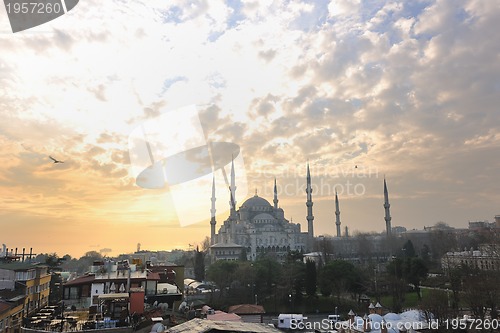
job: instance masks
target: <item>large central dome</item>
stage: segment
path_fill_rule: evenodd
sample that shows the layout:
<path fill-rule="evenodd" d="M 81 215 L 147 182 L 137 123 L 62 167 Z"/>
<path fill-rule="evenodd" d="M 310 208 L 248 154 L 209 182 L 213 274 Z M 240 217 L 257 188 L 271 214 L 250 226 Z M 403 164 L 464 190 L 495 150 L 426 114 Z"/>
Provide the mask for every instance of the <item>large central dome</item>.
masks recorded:
<path fill-rule="evenodd" d="M 244 202 L 241 207 L 252 209 L 253 208 L 272 208 L 271 204 L 265 199 L 260 197 L 257 195 L 255 195 Z"/>

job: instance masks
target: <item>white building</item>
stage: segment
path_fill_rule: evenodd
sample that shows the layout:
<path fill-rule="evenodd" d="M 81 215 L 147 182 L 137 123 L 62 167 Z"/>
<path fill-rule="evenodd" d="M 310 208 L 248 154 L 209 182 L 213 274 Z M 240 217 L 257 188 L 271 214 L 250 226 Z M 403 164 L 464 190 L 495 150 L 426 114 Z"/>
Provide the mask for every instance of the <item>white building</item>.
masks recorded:
<path fill-rule="evenodd" d="M 500 271 L 500 245 L 494 244 L 484 244 L 479 246 L 479 250 L 466 250 L 458 252 L 449 252 L 445 254 L 441 260 L 442 267 L 445 271 L 449 269 L 465 266 L 482 270 Z"/>

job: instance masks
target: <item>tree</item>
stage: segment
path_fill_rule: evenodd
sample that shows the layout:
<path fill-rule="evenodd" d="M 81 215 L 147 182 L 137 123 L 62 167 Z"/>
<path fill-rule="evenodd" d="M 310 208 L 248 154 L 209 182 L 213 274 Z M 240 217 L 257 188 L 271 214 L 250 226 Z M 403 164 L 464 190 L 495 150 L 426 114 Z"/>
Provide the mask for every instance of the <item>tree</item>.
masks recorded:
<path fill-rule="evenodd" d="M 430 249 L 428 245 L 426 244 L 424 244 L 420 252 L 420 255 L 426 264 L 429 264 L 430 260 Z"/>
<path fill-rule="evenodd" d="M 85 253 L 84 257 L 95 259 L 102 259 L 102 256 L 99 252 L 95 251 L 89 251 Z"/>
<path fill-rule="evenodd" d="M 273 286 L 278 284 L 281 282 L 282 270 L 282 266 L 275 260 L 268 257 L 264 257 L 257 260 L 252 264 L 255 269 L 255 275 L 256 279 L 255 281 L 257 289 L 260 292 L 269 294 L 272 292 Z"/>
<path fill-rule="evenodd" d="M 420 300 L 422 299 L 420 291 L 420 285 L 422 280 L 426 278 L 428 273 L 428 269 L 425 263 L 421 258 L 414 257 L 412 258 L 406 258 L 406 267 L 404 270 L 406 276 L 405 277 L 408 282 L 414 285 L 416 290 L 418 299 Z"/>
<path fill-rule="evenodd" d="M 357 240 L 358 254 L 363 263 L 367 261 L 370 263 L 373 255 L 373 246 L 372 242 L 369 238 L 369 235 L 367 234 L 362 233 L 357 236 Z"/>
<path fill-rule="evenodd" d="M 388 275 L 392 277 L 393 283 L 392 282 L 393 291 L 392 289 L 393 303 L 393 312 L 399 312 L 402 308 L 402 304 L 404 295 L 404 291 L 406 283 L 403 279 L 404 275 L 404 270 L 406 268 L 402 259 L 400 258 L 393 257 L 393 260 L 388 263 L 386 268 Z"/>
<path fill-rule="evenodd" d="M 287 253 L 287 261 L 288 263 L 296 261 L 302 261 L 303 259 L 303 254 L 300 252 L 296 250 L 292 250 Z"/>
<path fill-rule="evenodd" d="M 310 296 L 314 296 L 316 293 L 317 273 L 316 269 L 316 265 L 314 261 L 308 260 L 306 261 L 305 278 L 305 286 L 306 294 Z"/>
<path fill-rule="evenodd" d="M 209 252 L 210 248 L 210 238 L 207 236 L 206 236 L 203 241 L 201 245 L 202 245 L 202 252 L 207 253 Z"/>
<path fill-rule="evenodd" d="M 409 257 L 411 258 L 416 256 L 416 253 L 413 244 L 411 240 L 407 240 L 407 241 L 403 246 L 404 257 Z"/>
<path fill-rule="evenodd" d="M 199 251 L 199 250 L 198 246 L 195 251 L 194 262 L 194 271 L 195 279 L 198 281 L 204 281 L 205 279 L 205 259 L 204 261 L 205 254 L 203 251 Z"/>
<path fill-rule="evenodd" d="M 333 244 L 331 240 L 326 237 L 321 237 L 317 239 L 316 238 L 314 246 L 317 251 L 321 253 L 320 262 L 318 263 L 318 267 L 322 267 L 323 265 L 329 261 L 330 255 L 334 253 Z"/>
<path fill-rule="evenodd" d="M 492 319 L 498 318 L 498 308 L 500 304 L 500 277 L 497 272 L 481 270 L 476 268 L 472 269 L 473 268 L 464 267 L 463 289 L 464 293 L 464 299 L 476 317 L 484 320 L 487 309 L 490 309 L 490 315 Z"/>
<path fill-rule="evenodd" d="M 432 319 L 431 314 L 434 319 L 444 319 L 449 318 L 449 314 L 448 301 L 446 293 L 440 290 L 431 289 L 428 296 L 422 301 L 422 308 L 426 310 L 427 313 L 430 313 L 428 316 L 428 319 Z"/>
<path fill-rule="evenodd" d="M 212 264 L 209 268 L 207 274 L 208 278 L 216 284 L 220 288 L 220 292 L 219 296 L 222 297 L 226 290 L 228 290 L 231 284 L 234 280 L 235 274 L 238 268 L 238 262 L 234 261 L 219 260 Z"/>
<path fill-rule="evenodd" d="M 363 277 L 360 271 L 352 264 L 346 261 L 340 260 L 334 260 L 323 267 L 323 268 L 320 274 L 320 289 L 324 295 L 331 291 L 337 296 L 337 300 L 340 301 L 340 297 L 343 292 L 351 292 L 355 294 L 361 293 L 364 289 Z"/>
<path fill-rule="evenodd" d="M 448 272 L 448 276 L 453 297 L 452 298 L 452 308 L 456 310 L 458 310 L 458 306 L 460 299 L 460 294 L 462 290 L 462 280 L 464 276 L 464 270 L 458 267 L 454 267 L 456 268 L 449 268 Z"/>

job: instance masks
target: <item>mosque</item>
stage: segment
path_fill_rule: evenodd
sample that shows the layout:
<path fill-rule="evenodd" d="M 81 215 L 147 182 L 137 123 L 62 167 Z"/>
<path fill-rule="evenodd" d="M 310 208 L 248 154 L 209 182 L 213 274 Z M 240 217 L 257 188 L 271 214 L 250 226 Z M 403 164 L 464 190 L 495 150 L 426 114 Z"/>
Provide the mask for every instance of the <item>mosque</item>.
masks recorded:
<path fill-rule="evenodd" d="M 283 209 L 278 206 L 278 199 L 276 179 L 274 181 L 274 193 L 273 204 L 256 194 L 247 200 L 236 210 L 235 194 L 236 188 L 235 182 L 234 163 L 231 168 L 230 201 L 230 213 L 216 234 L 215 187 L 215 181 L 212 185 L 211 214 L 210 226 L 211 224 L 210 251 L 214 260 L 237 260 L 245 256 L 249 260 L 256 260 L 260 255 L 272 253 L 279 259 L 284 259 L 290 251 L 295 251 L 306 253 L 314 250 L 314 223 L 312 193 L 310 170 L 307 163 L 306 188 L 306 200 L 307 214 L 306 218 L 308 225 L 307 231 L 301 231 L 300 223 L 292 223 L 285 218 Z M 391 232 L 389 206 L 386 184 L 384 179 L 385 204 L 387 236 Z M 340 213 L 337 192 L 335 198 L 335 208 L 337 237 L 340 238 Z"/>

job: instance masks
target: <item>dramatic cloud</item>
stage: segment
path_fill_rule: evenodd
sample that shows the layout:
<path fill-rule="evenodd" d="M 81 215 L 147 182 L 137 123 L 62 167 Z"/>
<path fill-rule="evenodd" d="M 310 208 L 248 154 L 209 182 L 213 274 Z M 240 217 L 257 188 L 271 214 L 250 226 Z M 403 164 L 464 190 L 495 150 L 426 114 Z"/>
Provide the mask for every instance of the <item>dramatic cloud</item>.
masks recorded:
<path fill-rule="evenodd" d="M 500 8 L 492 1 L 468 0 L 369 1 L 347 0 L 287 2 L 283 1 L 153 1 L 84 1 L 65 16 L 27 31 L 11 35 L 5 11 L 0 9 L 0 109 L 0 194 L 2 242 L 37 247 L 39 251 L 82 254 L 92 244 L 104 244 L 114 251 L 132 251 L 138 241 L 151 248 L 182 247 L 201 240 L 209 232 L 208 223 L 181 229 L 167 188 L 160 190 L 145 190 L 137 187 L 131 173 L 127 147 L 128 135 L 145 120 L 153 120 L 165 111 L 192 104 L 199 104 L 200 118 L 207 140 L 232 142 L 242 146 L 250 185 L 266 197 L 275 175 L 283 188 L 289 183 L 296 189 L 279 197 L 287 217 L 306 226 L 303 186 L 306 160 L 310 162 L 318 191 L 314 193 L 316 233 L 333 233 L 332 188 L 342 189 L 342 221 L 354 230 L 383 230 L 382 177 L 388 178 L 394 224 L 418 229 L 442 219 L 453 226 L 465 226 L 469 219 L 493 219 L 500 198 L 498 180 L 500 144 L 498 108 L 500 101 L 500 40 L 495 35 L 499 28 Z M 64 237 L 81 232 L 82 241 L 75 245 L 62 240 L 52 247 L 37 236 L 44 233 Z M 65 164 L 51 164 L 48 155 L 64 160 Z M 227 193 L 218 193 L 219 200 L 228 201 Z M 207 197 L 207 222 L 210 202 Z"/>

